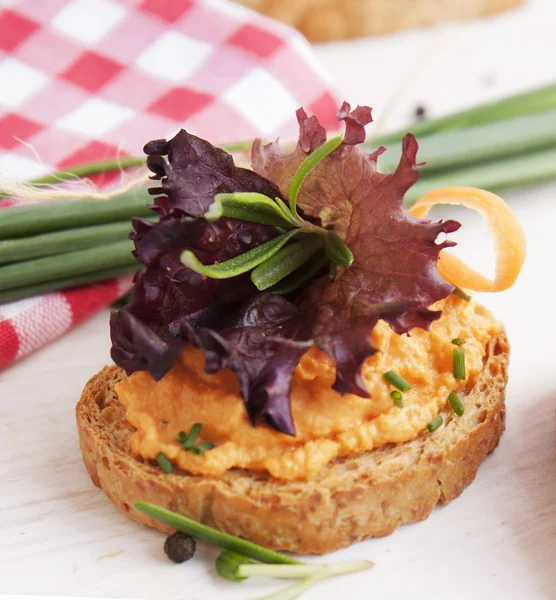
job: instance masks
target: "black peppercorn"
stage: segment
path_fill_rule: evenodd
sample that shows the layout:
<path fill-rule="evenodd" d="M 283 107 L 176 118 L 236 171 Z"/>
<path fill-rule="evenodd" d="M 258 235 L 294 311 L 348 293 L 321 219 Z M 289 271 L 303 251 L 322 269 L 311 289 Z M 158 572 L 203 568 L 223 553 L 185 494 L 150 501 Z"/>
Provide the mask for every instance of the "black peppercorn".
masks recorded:
<path fill-rule="evenodd" d="M 164 545 L 164 550 L 168 558 L 175 563 L 182 563 L 190 559 L 194 556 L 196 549 L 196 541 L 190 536 L 180 532 L 176 532 L 167 538 Z"/>
<path fill-rule="evenodd" d="M 414 113 L 417 120 L 421 120 L 425 118 L 426 116 L 426 110 L 424 106 L 420 105 L 418 105 L 415 109 Z"/>

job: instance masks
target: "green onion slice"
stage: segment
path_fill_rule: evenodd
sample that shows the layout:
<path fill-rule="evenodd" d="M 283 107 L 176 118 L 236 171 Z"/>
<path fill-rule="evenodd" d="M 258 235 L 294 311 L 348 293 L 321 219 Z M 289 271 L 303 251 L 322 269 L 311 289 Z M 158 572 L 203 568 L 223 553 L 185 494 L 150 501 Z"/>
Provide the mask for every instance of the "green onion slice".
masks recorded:
<path fill-rule="evenodd" d="M 233 551 L 227 550 L 223 550 L 218 557 L 216 561 L 216 570 L 220 576 L 231 581 L 238 582 L 247 579 L 247 576 L 241 576 L 238 572 L 240 566 L 247 564 L 252 565 L 253 561 L 250 560 L 243 555 Z"/>
<path fill-rule="evenodd" d="M 197 438 L 202 428 L 202 423 L 195 423 L 191 428 L 189 433 L 184 441 L 182 446 L 184 450 L 191 450 L 194 446 Z"/>
<path fill-rule="evenodd" d="M 169 474 L 172 472 L 173 468 L 171 463 L 167 457 L 164 453 L 161 452 L 157 455 L 156 460 L 161 469 L 164 473 Z"/>
<path fill-rule="evenodd" d="M 148 502 L 139 501 L 134 504 L 134 508 L 141 511 L 151 517 L 164 523 L 177 530 L 227 550 L 236 552 L 254 560 L 271 564 L 303 564 L 290 557 L 229 534 L 222 532 L 164 508 Z"/>
<path fill-rule="evenodd" d="M 459 348 L 453 348 L 453 373 L 455 378 L 459 380 L 464 380 L 466 376 L 465 361 L 465 354 L 463 349 Z"/>
<path fill-rule="evenodd" d="M 454 411 L 458 416 L 463 416 L 465 408 L 463 403 L 457 393 L 451 392 L 448 397 L 448 399 Z"/>
<path fill-rule="evenodd" d="M 402 395 L 399 391 L 395 390 L 393 391 L 392 391 L 390 395 L 393 400 L 394 404 L 400 408 L 403 408 L 404 404 Z"/>
<path fill-rule="evenodd" d="M 431 433 L 435 431 L 442 425 L 443 421 L 442 415 L 438 415 L 428 423 L 427 428 Z"/>
<path fill-rule="evenodd" d="M 393 371 L 389 371 L 383 374 L 383 378 L 389 383 L 395 387 L 402 392 L 407 391 L 411 388 L 411 385 L 404 379 L 399 375 Z"/>
<path fill-rule="evenodd" d="M 209 450 L 213 449 L 215 446 L 215 444 L 209 441 L 208 441 L 201 443 L 194 447 L 192 449 L 193 452 L 200 455 L 204 453 Z"/>

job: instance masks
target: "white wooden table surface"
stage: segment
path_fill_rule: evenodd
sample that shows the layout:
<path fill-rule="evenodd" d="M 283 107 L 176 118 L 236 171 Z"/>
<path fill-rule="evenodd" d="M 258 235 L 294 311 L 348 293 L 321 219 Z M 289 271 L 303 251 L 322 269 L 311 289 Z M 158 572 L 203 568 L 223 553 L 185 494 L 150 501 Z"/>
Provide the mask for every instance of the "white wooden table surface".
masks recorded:
<path fill-rule="evenodd" d="M 331 561 L 367 558 L 377 563 L 372 572 L 331 580 L 306 594 L 306 599 L 359 598 L 556 598 L 556 312 L 556 183 L 506 195 L 528 235 L 528 261 L 519 282 L 508 293 L 480 298 L 506 324 L 512 344 L 512 358 L 507 396 L 507 429 L 499 448 L 483 465 L 474 484 L 448 506 L 435 510 L 427 521 L 403 527 L 388 538 L 366 541 L 325 559 Z M 215 550 L 201 544 L 194 561 L 178 567 L 168 562 L 162 551 L 164 537 L 127 519 L 91 484 L 81 461 L 74 420 L 74 406 L 87 379 L 109 361 L 108 310 L 84 323 L 62 339 L 0 374 L 0 593 L 141 598 L 152 599 L 193 598 L 197 600 L 257 598 L 281 586 L 268 581 L 230 584 L 214 575 Z M 386 38 L 320 46 L 316 51 L 350 102 L 374 105 L 379 127 L 395 127 L 409 122 L 416 104 L 422 104 L 434 115 L 530 86 L 556 80 L 556 4 L 551 0 L 537 0 L 521 11 L 478 23 L 409 33 Z M 464 226 L 456 236 L 460 254 L 473 265 L 485 265 L 492 253 L 482 222 L 465 211 L 437 211 L 461 220 Z M 387 104 L 392 107 L 388 117 L 379 109 Z"/>

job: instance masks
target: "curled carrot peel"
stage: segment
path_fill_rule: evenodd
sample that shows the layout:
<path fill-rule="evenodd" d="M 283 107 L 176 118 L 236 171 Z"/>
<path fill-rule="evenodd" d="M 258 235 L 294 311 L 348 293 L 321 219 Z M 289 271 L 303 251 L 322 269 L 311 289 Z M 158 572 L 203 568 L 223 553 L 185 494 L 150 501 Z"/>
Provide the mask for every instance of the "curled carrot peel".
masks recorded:
<path fill-rule="evenodd" d="M 494 280 L 488 279 L 445 250 L 440 253 L 437 269 L 446 280 L 459 287 L 482 292 L 498 292 L 508 289 L 516 280 L 524 263 L 526 252 L 526 246 L 524 232 L 508 205 L 497 195 L 480 189 L 469 187 L 449 187 L 435 190 L 421 197 L 409 210 L 412 215 L 419 218 L 424 218 L 432 207 L 438 204 L 446 204 L 461 205 L 479 212 L 487 224 L 493 237 L 496 256 Z"/>

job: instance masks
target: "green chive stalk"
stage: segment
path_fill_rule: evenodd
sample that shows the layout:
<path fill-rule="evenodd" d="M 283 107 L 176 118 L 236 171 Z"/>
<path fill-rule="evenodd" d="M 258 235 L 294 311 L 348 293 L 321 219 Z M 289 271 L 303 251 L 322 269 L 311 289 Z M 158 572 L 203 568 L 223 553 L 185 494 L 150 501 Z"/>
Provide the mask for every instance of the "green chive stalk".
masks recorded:
<path fill-rule="evenodd" d="M 118 221 L 129 220 L 134 216 L 144 217 L 153 215 L 147 206 L 153 201 L 146 188 L 140 187 L 106 201 L 90 199 L 71 200 L 67 201 L 63 200 L 40 204 L 29 204 L 6 209 L 2 209 L 0 221 L 0 239 L 3 240 L 80 227 L 103 224 Z"/>
<path fill-rule="evenodd" d="M 466 376 L 465 361 L 465 351 L 461 348 L 458 347 L 453 349 L 453 373 L 455 378 L 459 380 L 464 380 Z"/>
<path fill-rule="evenodd" d="M 451 392 L 448 397 L 448 399 L 454 411 L 458 416 L 462 416 L 464 414 L 465 408 L 463 403 L 457 393 Z"/>
<path fill-rule="evenodd" d="M 222 532 L 159 506 L 147 502 L 139 501 L 134 504 L 135 508 L 143 512 L 152 518 L 160 521 L 179 531 L 224 549 L 232 551 L 257 561 L 270 564 L 281 564 L 298 565 L 303 563 L 290 557 L 229 534 Z"/>
<path fill-rule="evenodd" d="M 260 577 L 292 579 L 309 577 L 317 575 L 322 575 L 329 577 L 366 570 L 374 567 L 371 561 L 362 560 L 348 563 L 321 565 L 278 565 L 256 564 L 245 562 L 239 565 L 237 572 L 240 577 Z"/>
<path fill-rule="evenodd" d="M 410 128 L 412 133 L 418 137 L 438 132 L 471 127 L 476 125 L 509 119 L 514 117 L 556 109 L 556 83 L 538 88 L 458 112 L 436 119 L 428 119 L 415 124 Z M 395 141 L 401 141 L 408 129 L 404 129 L 384 135 L 372 141 L 373 145 L 388 144 Z"/>
<path fill-rule="evenodd" d="M 142 268 L 142 265 L 134 264 L 136 265 L 129 265 L 119 266 L 108 269 L 80 274 L 72 276 L 10 289 L 6 291 L 0 291 L 0 305 L 6 303 L 42 294 L 74 287 L 84 285 L 100 282 L 130 274 Z"/>
<path fill-rule="evenodd" d="M 68 170 L 57 172 L 34 179 L 30 183 L 37 186 L 52 185 L 56 185 L 66 181 L 70 181 L 94 175 L 144 166 L 146 163 L 146 157 L 122 157 L 89 162 L 78 165 Z"/>
<path fill-rule="evenodd" d="M 89 162 L 78 165 L 67 170 L 57 172 L 34 179 L 28 183 L 39 186 L 50 185 L 55 185 L 65 181 L 69 181 L 98 174 L 124 170 L 132 168 L 142 167 L 146 165 L 146 157 L 142 156 L 136 157 L 121 157 Z M 253 141 L 241 141 L 233 143 L 222 145 L 221 148 L 228 152 L 237 152 L 249 150 Z"/>
<path fill-rule="evenodd" d="M 9 239 L 0 242 L 0 265 L 13 263 L 40 257 L 50 256 L 90 248 L 109 243 L 125 240 L 132 229 L 129 219 L 106 224 L 82 227 L 46 233 L 29 237 Z M 148 220 L 155 221 L 152 217 Z"/>
<path fill-rule="evenodd" d="M 85 273 L 93 273 L 117 267 L 134 266 L 135 270 L 139 267 L 132 253 L 133 245 L 129 239 L 92 248 L 46 257 L 0 267 L 0 291 L 10 290 L 47 282 L 79 276 Z"/>
<path fill-rule="evenodd" d="M 489 190 L 496 193 L 523 188 L 532 185 L 550 181 L 556 179 L 556 147 L 549 149 L 496 161 L 449 170 L 438 174 L 425 175 L 405 194 L 404 203 L 409 207 L 425 194 L 435 189 L 452 186 L 471 186 Z"/>
<path fill-rule="evenodd" d="M 438 415 L 428 423 L 427 427 L 428 431 L 432 433 L 438 429 L 442 424 L 443 423 L 443 419 L 441 415 Z"/>
<path fill-rule="evenodd" d="M 532 114 L 456 130 L 441 131 L 430 135 L 418 136 L 419 149 L 418 156 L 419 162 L 426 163 L 420 169 L 423 175 L 431 172 L 446 171 L 472 164 L 481 164 L 494 159 L 499 160 L 518 155 L 523 156 L 535 151 L 556 147 L 556 109 L 550 111 Z M 379 159 L 380 172 L 391 173 L 396 169 L 401 153 L 401 145 L 398 141 L 387 145 L 387 150 Z"/>
<path fill-rule="evenodd" d="M 383 374 L 383 378 L 389 383 L 395 387 L 399 390 L 403 392 L 408 391 L 412 386 L 403 378 L 399 375 L 393 371 L 389 371 Z"/>

